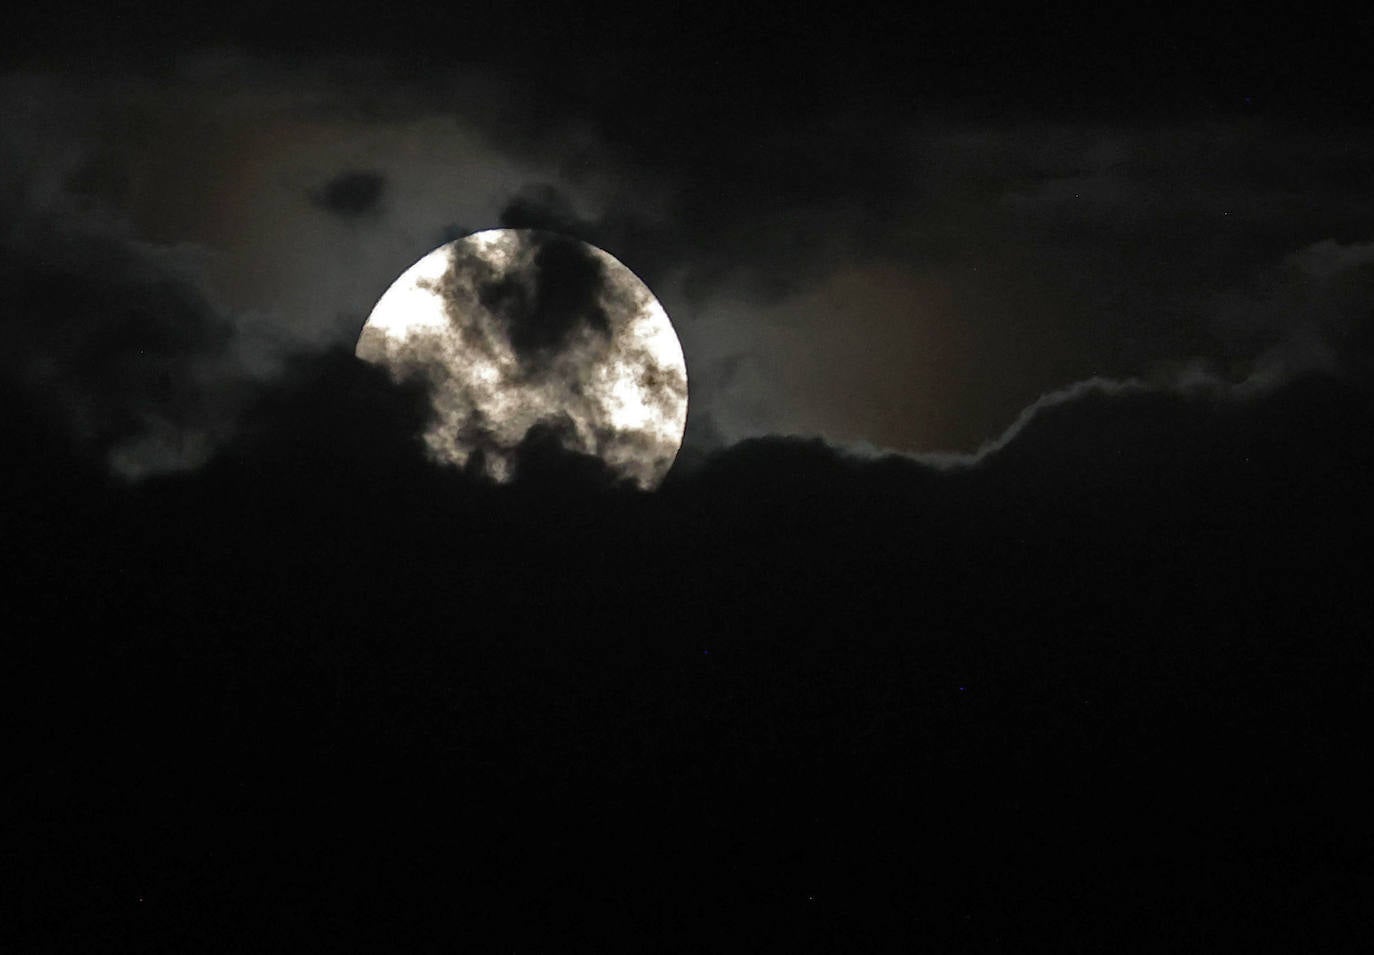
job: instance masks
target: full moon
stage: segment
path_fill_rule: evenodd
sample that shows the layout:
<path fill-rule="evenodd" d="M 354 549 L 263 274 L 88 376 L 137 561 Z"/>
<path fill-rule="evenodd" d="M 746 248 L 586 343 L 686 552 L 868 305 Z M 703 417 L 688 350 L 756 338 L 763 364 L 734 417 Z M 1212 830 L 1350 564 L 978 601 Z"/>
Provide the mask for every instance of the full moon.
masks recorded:
<path fill-rule="evenodd" d="M 612 477 L 651 490 L 662 481 L 680 449 L 687 412 L 687 380 L 683 351 L 665 310 L 643 282 L 612 255 L 579 240 L 540 230 L 501 229 L 478 232 L 435 249 L 404 272 L 377 301 L 355 347 L 357 357 L 385 368 L 396 381 L 424 381 L 432 403 L 424 440 L 431 459 L 478 472 L 500 483 L 518 477 L 524 456 L 550 446 L 599 458 Z"/>

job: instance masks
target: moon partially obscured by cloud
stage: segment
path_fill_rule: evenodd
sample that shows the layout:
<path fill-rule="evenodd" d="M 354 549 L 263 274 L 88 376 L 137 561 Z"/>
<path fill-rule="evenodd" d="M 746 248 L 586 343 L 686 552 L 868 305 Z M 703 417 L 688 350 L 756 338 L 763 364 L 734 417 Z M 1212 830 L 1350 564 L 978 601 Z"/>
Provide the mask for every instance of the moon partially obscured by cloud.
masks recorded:
<path fill-rule="evenodd" d="M 649 490 L 661 482 L 676 457 L 686 424 L 687 380 L 682 348 L 664 309 L 647 287 L 615 257 L 580 240 L 541 230 L 503 229 L 477 233 L 435 249 L 402 274 L 376 303 L 356 346 L 358 358 L 384 367 L 399 381 L 424 381 L 433 404 L 424 440 L 433 460 L 476 471 L 502 483 L 519 475 L 525 453 L 555 443 L 565 451 L 598 457 L 613 475 Z"/>

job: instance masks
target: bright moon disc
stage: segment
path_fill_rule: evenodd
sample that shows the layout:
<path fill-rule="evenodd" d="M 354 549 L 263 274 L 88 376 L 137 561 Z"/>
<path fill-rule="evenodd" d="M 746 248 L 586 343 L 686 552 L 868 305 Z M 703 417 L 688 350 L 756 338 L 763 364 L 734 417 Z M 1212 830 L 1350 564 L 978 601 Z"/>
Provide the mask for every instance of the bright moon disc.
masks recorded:
<path fill-rule="evenodd" d="M 424 439 L 433 460 L 480 471 L 498 482 L 518 476 L 523 455 L 554 443 L 566 450 L 598 457 L 613 475 L 650 490 L 663 480 L 681 445 L 687 410 L 687 378 L 682 349 L 665 311 L 644 283 L 612 255 L 579 240 L 544 231 L 504 229 L 479 232 L 434 250 L 402 274 L 380 298 L 364 326 L 356 348 L 357 357 L 386 368 L 396 381 L 422 380 L 428 387 L 432 408 Z"/>

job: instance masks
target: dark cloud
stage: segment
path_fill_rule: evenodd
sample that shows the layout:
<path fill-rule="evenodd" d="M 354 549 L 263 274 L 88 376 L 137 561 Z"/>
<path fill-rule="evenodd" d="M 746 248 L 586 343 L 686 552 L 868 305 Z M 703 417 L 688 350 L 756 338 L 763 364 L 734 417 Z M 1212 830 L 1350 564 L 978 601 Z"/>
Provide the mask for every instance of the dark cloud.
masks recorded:
<path fill-rule="evenodd" d="M 574 341 L 590 336 L 606 338 L 611 330 L 608 308 L 624 308 L 623 293 L 609 281 L 603 263 L 588 245 L 572 237 L 540 230 L 522 230 L 512 249 L 513 260 L 497 264 L 488 259 L 480 247 L 460 242 L 450 253 L 450 263 L 437 288 L 445 297 L 451 323 L 470 348 L 484 348 L 474 336 L 468 309 L 473 298 L 492 315 L 514 352 L 533 374 L 543 373 L 554 358 Z"/>
<path fill-rule="evenodd" d="M 339 347 L 318 353 L 295 355 L 275 380 L 258 388 L 244 407 L 234 434 L 211 465 L 216 476 L 235 475 L 235 480 L 259 480 L 291 487 L 291 493 L 322 493 L 323 486 L 310 487 L 327 471 L 347 471 L 357 484 L 393 485 L 417 479 L 423 473 L 420 437 L 428 411 L 428 396 L 420 383 L 394 383 L 384 371 L 357 359 L 350 348 Z"/>
<path fill-rule="evenodd" d="M 339 174 L 314 193 L 313 200 L 318 206 L 336 215 L 351 218 L 363 216 L 378 211 L 386 184 L 385 176 L 375 171 L 350 171 Z"/>
<path fill-rule="evenodd" d="M 596 244 L 592 237 L 596 228 L 595 224 L 587 221 L 578 215 L 569 197 L 552 184 L 538 183 L 525 186 L 506 203 L 499 216 L 499 224 L 504 228 L 527 229 L 558 233 L 582 239 Z"/>
<path fill-rule="evenodd" d="M 1290 333 L 1271 292 L 1289 257 L 1329 239 L 1342 248 L 1368 241 L 1371 206 L 1352 186 L 1367 161 L 1370 134 L 1356 123 L 1337 124 L 1340 136 L 1271 113 L 1083 114 L 955 110 L 935 100 L 788 98 L 789 108 L 771 113 L 730 101 L 706 136 L 666 127 L 673 111 L 706 107 L 691 91 L 646 117 L 615 112 L 610 99 L 567 100 L 532 77 L 476 79 L 449 63 L 431 84 L 360 59 L 341 77 L 326 62 L 290 70 L 266 58 L 199 59 L 166 81 L 175 94 L 127 96 L 106 110 L 151 131 L 148 142 L 178 142 L 165 153 L 104 131 L 97 162 L 75 163 L 69 188 L 136 207 L 134 232 L 172 241 L 188 237 L 233 261 L 219 285 L 241 291 L 284 335 L 309 348 L 349 337 L 387 282 L 438 239 L 499 224 L 545 229 L 589 241 L 619 258 L 658 293 L 684 340 L 697 401 L 728 440 L 784 430 L 917 452 L 975 450 L 1038 398 L 1079 380 L 1160 376 L 1163 368 L 1196 365 L 1242 380 Z M 299 197 L 324 169 L 354 169 L 334 182 L 369 176 L 363 157 L 388 170 L 385 222 L 343 238 L 325 219 L 269 213 L 271 185 Z M 562 334 L 538 292 L 510 285 L 487 290 L 512 310 L 514 338 L 537 354 Z M 196 102 L 210 158 L 169 134 L 187 97 Z M 205 189 L 179 177 L 175 202 L 151 178 L 181 167 L 205 170 Z M 264 199 L 251 214 L 213 199 L 230 187 Z M 1345 351 L 1359 336 L 1302 333 L 1328 350 Z M 268 150 L 245 115 L 276 122 Z M 1292 312 L 1312 311 L 1291 282 Z M 71 113 L 65 100 L 34 128 Z M 11 102 L 47 103 L 31 90 Z M 367 140 L 365 154 L 344 144 Z"/>
<path fill-rule="evenodd" d="M 575 432 L 575 425 L 569 416 L 562 414 L 543 419 L 530 428 L 515 451 L 515 481 L 521 488 L 559 497 L 577 494 L 581 492 L 619 487 L 629 491 L 633 484 L 595 455 L 574 450 L 581 443 Z"/>
<path fill-rule="evenodd" d="M 585 334 L 608 335 L 610 328 L 604 298 L 609 290 L 603 263 L 586 244 L 571 238 L 535 230 L 524 235 L 519 252 L 521 261 L 516 267 L 476 283 L 477 298 L 500 322 L 519 358 L 535 366 L 545 362 L 564 347 L 572 336 Z M 470 267 L 461 257 L 455 256 L 449 279 Z"/>
<path fill-rule="evenodd" d="M 5 513 L 9 616 L 22 626 L 10 704 L 32 717 L 10 740 L 18 761 L 46 769 L 17 777 L 25 903 L 13 931 L 37 938 L 50 927 L 256 944 L 320 936 L 321 911 L 370 943 L 395 943 L 397 911 L 414 930 L 447 938 L 457 911 L 465 938 L 542 941 L 592 920 L 591 933 L 654 938 L 668 906 L 675 938 L 720 941 L 719 911 L 746 895 L 733 926 L 803 947 L 813 931 L 780 915 L 831 901 L 835 938 L 901 936 L 918 917 L 926 940 L 1060 939 L 1066 921 L 1097 948 L 1120 938 L 1117 912 L 1168 911 L 1200 931 L 1285 932 L 1338 945 L 1364 900 L 1340 887 L 1370 846 L 1367 801 L 1348 784 L 1369 720 L 1363 563 L 1374 541 L 1368 493 L 1374 408 L 1366 388 L 1315 375 L 1236 401 L 1212 393 L 1093 387 L 1039 411 L 979 467 L 940 470 L 908 459 L 861 460 L 820 440 L 767 437 L 724 448 L 656 495 L 606 493 L 598 460 L 567 457 L 556 417 L 534 429 L 523 444 L 522 482 L 501 488 L 425 462 L 418 440 L 429 398 L 339 350 L 300 358 L 244 409 L 236 435 L 203 470 L 127 488 L 90 484 Z M 711 903 L 710 916 L 664 902 L 685 892 Z M 116 906 L 56 890 L 74 877 Z M 534 898 L 557 929 L 520 921 Z M 131 815 L 146 834 L 131 847 L 124 837 Z M 359 885 L 376 915 L 356 915 Z"/>
<path fill-rule="evenodd" d="M 76 223 L 54 226 L 31 222 L 21 246 L 8 248 L 0 278 L 12 343 L 0 361 L 5 376 L 24 390 L 30 403 L 61 424 L 77 447 L 125 476 L 196 466 L 205 460 L 215 442 L 214 433 L 231 425 L 234 406 L 241 398 L 237 385 L 245 376 L 233 351 L 235 332 L 229 318 L 206 299 L 186 261 L 173 250 L 152 248 L 119 234 L 84 229 Z"/>
<path fill-rule="evenodd" d="M 879 100 L 868 109 L 762 119 L 733 133 L 728 150 L 709 138 L 647 164 L 637 138 L 603 143 L 602 161 L 626 172 L 620 191 L 585 204 L 591 191 L 577 181 L 526 186 L 507 201 L 504 221 L 562 228 L 615 253 L 659 292 L 685 340 L 697 401 L 707 403 L 727 438 L 792 430 L 916 451 L 973 451 L 1039 397 L 1078 380 L 1161 376 L 1168 367 L 1205 366 L 1238 381 L 1275 357 L 1269 351 L 1311 306 L 1290 294 L 1283 320 L 1270 287 L 1294 253 L 1336 236 L 1340 246 L 1365 242 L 1374 208 L 1349 190 L 1350 174 L 1370 151 L 1368 131 L 1351 125 L 1338 140 L 1271 115 L 1073 117 L 959 114 L 935 108 L 892 115 Z M 744 380 L 724 372 L 743 360 L 753 369 Z M 647 203 L 627 187 L 649 181 Z"/>

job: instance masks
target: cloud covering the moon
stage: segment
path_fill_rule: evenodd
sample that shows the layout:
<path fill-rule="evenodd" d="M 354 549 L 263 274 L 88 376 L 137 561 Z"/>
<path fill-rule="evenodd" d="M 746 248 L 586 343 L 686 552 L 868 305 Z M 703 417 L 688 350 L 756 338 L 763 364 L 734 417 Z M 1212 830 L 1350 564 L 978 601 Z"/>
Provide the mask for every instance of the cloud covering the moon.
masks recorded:
<path fill-rule="evenodd" d="M 599 458 L 614 475 L 648 490 L 663 480 L 676 455 L 686 422 L 687 382 L 681 348 L 661 306 L 642 282 L 610 255 L 578 240 L 539 230 L 491 230 L 446 245 L 412 266 L 380 299 L 358 341 L 357 356 L 389 369 L 398 381 L 423 381 L 432 397 L 432 412 L 424 440 L 431 458 L 504 482 L 520 474 L 523 458 L 557 446 L 570 453 Z"/>

